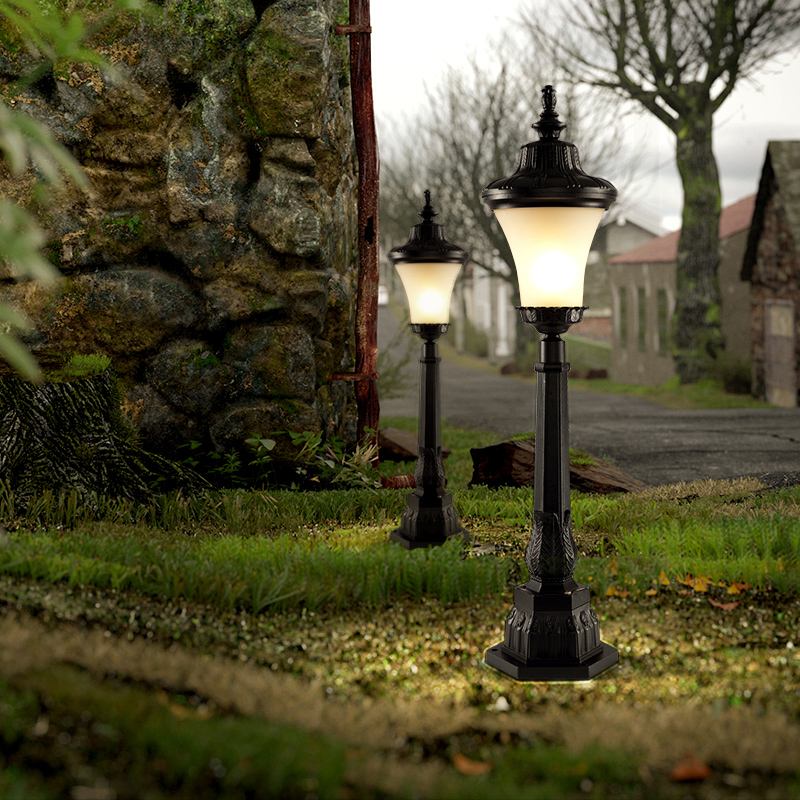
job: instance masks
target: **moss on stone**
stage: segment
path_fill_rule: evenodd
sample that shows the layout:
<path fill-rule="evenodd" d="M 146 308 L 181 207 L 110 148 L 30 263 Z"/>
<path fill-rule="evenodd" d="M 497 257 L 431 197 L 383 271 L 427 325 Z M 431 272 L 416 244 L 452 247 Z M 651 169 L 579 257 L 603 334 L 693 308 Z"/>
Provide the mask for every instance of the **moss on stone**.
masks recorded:
<path fill-rule="evenodd" d="M 102 227 L 105 232 L 122 241 L 130 241 L 139 239 L 142 234 L 144 226 L 144 221 L 140 213 L 116 215 L 108 215 L 102 222 Z"/>
<path fill-rule="evenodd" d="M 166 8 L 164 20 L 167 32 L 191 39 L 194 47 L 202 51 L 205 57 L 230 48 L 239 42 L 256 23 L 254 8 L 249 0 L 173 0 Z"/>
<path fill-rule="evenodd" d="M 330 77 L 324 66 L 326 49 L 331 36 L 330 23 L 318 13 L 310 13 L 290 19 L 277 5 L 265 12 L 248 48 L 246 73 L 247 87 L 253 109 L 258 117 L 260 129 L 267 135 L 285 135 L 311 137 L 319 136 L 321 129 L 320 104 Z"/>
<path fill-rule="evenodd" d="M 77 379 L 100 374 L 111 367 L 111 359 L 107 355 L 99 353 L 81 354 L 76 353 L 72 355 L 61 369 L 52 371 L 46 374 L 46 379 L 52 381 L 60 381 Z"/>
<path fill-rule="evenodd" d="M 211 368 L 220 365 L 220 359 L 214 354 L 206 350 L 199 350 L 198 350 L 191 360 L 190 364 L 193 369 L 197 371 L 201 371 L 207 368 Z"/>

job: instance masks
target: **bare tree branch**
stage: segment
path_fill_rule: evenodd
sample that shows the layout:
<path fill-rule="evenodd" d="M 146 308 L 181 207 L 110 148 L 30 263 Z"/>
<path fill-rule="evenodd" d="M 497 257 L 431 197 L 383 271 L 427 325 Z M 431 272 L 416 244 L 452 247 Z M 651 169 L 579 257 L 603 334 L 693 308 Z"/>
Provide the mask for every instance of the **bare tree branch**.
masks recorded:
<path fill-rule="evenodd" d="M 533 1 L 521 17 L 535 47 L 567 64 L 567 74 L 575 84 L 596 87 L 642 107 L 668 127 L 676 136 L 676 164 L 683 183 L 684 197 L 683 221 L 678 248 L 678 299 L 675 356 L 682 379 L 691 381 L 701 375 L 701 359 L 715 354 L 722 346 L 719 318 L 720 295 L 718 286 L 720 189 L 718 172 L 712 146 L 713 117 L 741 80 L 752 76 L 757 69 L 800 42 L 800 0 L 585 0 L 577 13 L 573 4 L 548 9 L 549 24 L 543 25 L 543 8 Z M 559 26 L 559 37 L 551 36 L 554 15 L 570 22 Z"/>

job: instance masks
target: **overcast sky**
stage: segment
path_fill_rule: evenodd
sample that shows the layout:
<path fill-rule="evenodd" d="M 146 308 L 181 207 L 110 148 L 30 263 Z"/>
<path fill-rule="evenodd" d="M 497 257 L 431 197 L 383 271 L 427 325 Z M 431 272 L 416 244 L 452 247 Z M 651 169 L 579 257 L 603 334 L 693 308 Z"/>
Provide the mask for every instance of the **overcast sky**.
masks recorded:
<path fill-rule="evenodd" d="M 525 0 L 372 0 L 374 100 L 382 139 L 392 135 L 392 127 L 386 123 L 392 116 L 413 115 L 425 102 L 425 85 L 433 86 L 449 67 L 458 68 L 516 17 L 517 10 Z M 715 116 L 715 148 L 721 175 L 724 205 L 756 191 L 767 140 L 778 138 L 800 138 L 800 53 L 793 53 L 760 73 L 754 82 L 740 84 Z M 632 119 L 627 132 L 627 148 L 641 154 L 634 192 L 642 209 L 671 229 L 679 225 L 682 194 L 674 162 L 674 137 L 660 122 L 646 115 Z M 520 131 L 520 145 L 525 144 L 528 129 Z M 530 91 L 537 92 L 539 87 L 531 86 Z M 618 186 L 623 196 L 626 187 Z M 499 176 L 487 176 L 487 181 Z"/>

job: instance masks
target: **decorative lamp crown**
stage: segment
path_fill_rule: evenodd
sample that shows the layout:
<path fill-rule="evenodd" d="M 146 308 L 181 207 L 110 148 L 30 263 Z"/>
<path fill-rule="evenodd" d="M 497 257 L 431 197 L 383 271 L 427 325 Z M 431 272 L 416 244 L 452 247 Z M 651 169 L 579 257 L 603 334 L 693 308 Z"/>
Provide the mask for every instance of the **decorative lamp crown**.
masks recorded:
<path fill-rule="evenodd" d="M 425 204 L 420 214 L 422 221 L 413 227 L 408 242 L 392 249 L 388 255 L 393 264 L 401 262 L 412 263 L 420 263 L 437 262 L 466 264 L 469 259 L 469 253 L 446 239 L 443 226 L 433 222 L 437 214 L 431 204 L 431 194 L 429 190 L 424 190 Z"/>
<path fill-rule="evenodd" d="M 542 89 L 542 111 L 538 120 L 532 126 L 539 135 L 540 139 L 522 146 L 517 170 L 510 176 L 493 181 L 482 191 L 482 198 L 491 209 L 539 206 L 562 206 L 607 208 L 616 200 L 617 190 L 608 180 L 588 175 L 581 167 L 577 147 L 570 142 L 560 140 L 560 134 L 565 127 L 556 110 L 556 91 L 550 84 Z"/>

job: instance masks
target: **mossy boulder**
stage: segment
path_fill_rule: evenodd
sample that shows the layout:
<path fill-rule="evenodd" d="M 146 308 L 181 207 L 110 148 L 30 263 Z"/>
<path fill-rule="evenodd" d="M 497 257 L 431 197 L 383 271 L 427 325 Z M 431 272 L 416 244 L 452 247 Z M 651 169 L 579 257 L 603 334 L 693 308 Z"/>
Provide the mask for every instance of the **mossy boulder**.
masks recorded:
<path fill-rule="evenodd" d="M 268 162 L 262 166 L 262 172 L 256 188 L 248 220 L 249 228 L 270 248 L 280 254 L 294 253 L 305 258 L 321 258 L 323 254 L 323 237 L 325 229 L 323 217 L 323 194 L 318 183 L 312 178 Z"/>
<path fill-rule="evenodd" d="M 167 0 L 165 7 L 164 27 L 176 46 L 176 53 L 187 66 L 197 67 L 200 60 L 223 57 L 244 40 L 256 24 L 256 14 L 251 0 Z"/>
<path fill-rule="evenodd" d="M 245 450 L 241 432 L 246 430 L 249 435 L 256 434 L 275 438 L 277 445 L 274 453 L 278 457 L 295 451 L 287 437 L 278 434 L 289 431 L 297 432 L 319 430 L 321 423 L 320 415 L 315 405 L 291 399 L 267 401 L 269 400 L 244 402 L 227 408 L 214 415 L 210 429 L 212 443 L 220 451 Z"/>
<path fill-rule="evenodd" d="M 154 357 L 147 370 L 148 382 L 180 412 L 191 417 L 204 417 L 224 396 L 229 402 L 235 398 L 234 371 L 230 365 L 222 362 L 219 355 L 209 343 L 192 339 L 178 339 L 170 342 Z"/>
<path fill-rule="evenodd" d="M 259 397 L 278 396 L 296 397 L 306 401 L 312 401 L 315 395 L 316 379 L 313 340 L 307 328 L 297 325 L 264 325 L 255 323 L 242 325 L 232 333 L 224 356 L 225 362 L 233 367 L 237 375 L 236 385 L 239 390 Z"/>
<path fill-rule="evenodd" d="M 331 21 L 323 6 L 315 0 L 280 0 L 264 12 L 248 45 L 246 75 L 247 87 L 261 133 L 266 136 L 287 135 L 302 137 L 319 137 L 322 133 L 324 102 L 332 76 L 331 71 L 332 51 L 330 39 Z"/>
<path fill-rule="evenodd" d="M 51 347 L 59 346 L 83 352 L 100 351 L 125 358 L 133 354 L 152 350 L 167 337 L 179 331 L 190 330 L 201 320 L 202 308 L 199 300 L 184 282 L 157 269 L 120 269 L 77 276 L 65 284 L 53 302 L 48 338 Z"/>
<path fill-rule="evenodd" d="M 276 289 L 274 293 L 267 293 L 259 287 L 240 283 L 233 279 L 224 277 L 206 285 L 203 290 L 207 305 L 209 327 L 213 330 L 224 328 L 227 323 L 244 320 L 257 316 L 263 319 L 268 316 L 277 315 L 287 309 L 287 301 L 282 291 Z"/>

